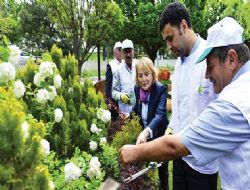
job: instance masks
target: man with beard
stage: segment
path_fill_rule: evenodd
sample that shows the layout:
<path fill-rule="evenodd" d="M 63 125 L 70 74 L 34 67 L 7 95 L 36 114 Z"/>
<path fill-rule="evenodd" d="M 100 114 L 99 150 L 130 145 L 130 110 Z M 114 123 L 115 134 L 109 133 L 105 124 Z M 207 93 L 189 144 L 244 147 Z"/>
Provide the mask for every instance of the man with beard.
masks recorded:
<path fill-rule="evenodd" d="M 169 129 L 173 129 L 173 134 L 177 133 L 183 129 L 197 117 L 215 97 L 212 84 L 209 80 L 205 79 L 206 65 L 206 60 L 199 64 L 195 64 L 196 59 L 206 47 L 206 41 L 202 38 L 192 29 L 190 16 L 185 6 L 177 2 L 175 2 L 167 5 L 160 18 L 160 28 L 164 40 L 165 40 L 168 47 L 178 58 L 172 78 L 172 118 L 168 127 Z M 192 155 L 190 155 L 173 160 L 173 190 L 217 190 L 217 165 L 215 161 L 203 166 L 198 166 Z"/>

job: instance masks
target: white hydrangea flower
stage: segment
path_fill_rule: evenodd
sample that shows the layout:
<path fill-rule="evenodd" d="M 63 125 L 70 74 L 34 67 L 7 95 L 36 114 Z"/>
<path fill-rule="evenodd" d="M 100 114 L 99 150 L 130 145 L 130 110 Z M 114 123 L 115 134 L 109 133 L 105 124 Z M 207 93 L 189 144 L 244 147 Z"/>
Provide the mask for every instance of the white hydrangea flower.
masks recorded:
<path fill-rule="evenodd" d="M 92 133 L 96 133 L 97 134 L 101 131 L 103 131 L 97 127 L 96 124 L 93 123 L 91 126 L 90 130 Z"/>
<path fill-rule="evenodd" d="M 106 123 L 110 121 L 111 119 L 111 114 L 109 110 L 104 110 L 106 109 L 99 108 L 97 111 L 97 115 L 98 119 L 102 120 L 105 124 Z"/>
<path fill-rule="evenodd" d="M 98 157 L 92 157 L 89 163 L 89 168 L 87 172 L 87 176 L 91 178 L 91 177 L 95 176 L 99 176 L 101 173 L 100 169 L 101 165 L 98 159 Z"/>
<path fill-rule="evenodd" d="M 34 84 L 39 87 L 40 87 L 42 81 L 44 81 L 44 77 L 41 77 L 43 76 L 39 73 L 36 73 L 34 77 Z"/>
<path fill-rule="evenodd" d="M 60 88 L 62 84 L 62 79 L 60 75 L 58 74 L 54 76 L 53 80 L 55 88 Z"/>
<path fill-rule="evenodd" d="M 102 137 L 100 140 L 100 144 L 106 144 L 107 142 L 107 141 L 106 137 Z"/>
<path fill-rule="evenodd" d="M 49 155 L 50 151 L 50 146 L 49 142 L 45 139 L 42 139 L 41 142 L 42 150 L 45 156 Z"/>
<path fill-rule="evenodd" d="M 13 92 L 15 94 L 17 98 L 21 98 L 24 94 L 26 90 L 25 86 L 21 80 L 17 80 L 16 82 L 15 80 Z"/>
<path fill-rule="evenodd" d="M 0 63 L 0 82 L 7 82 L 11 80 L 14 80 L 15 78 L 16 71 L 14 67 L 11 63 L 7 62 L 2 62 L 4 63 Z"/>
<path fill-rule="evenodd" d="M 26 139 L 27 138 L 29 133 L 28 134 L 29 130 L 29 126 L 27 122 L 25 121 L 24 123 L 23 121 L 22 128 L 24 139 Z"/>
<path fill-rule="evenodd" d="M 57 123 L 61 122 L 62 118 L 63 118 L 63 113 L 61 109 L 60 108 L 56 108 L 54 112 L 55 120 Z"/>
<path fill-rule="evenodd" d="M 81 169 L 74 164 L 73 163 L 69 163 L 65 165 L 64 172 L 65 178 L 65 182 L 69 182 L 75 180 L 77 180 L 81 175 L 81 171 L 82 173 Z"/>
<path fill-rule="evenodd" d="M 49 188 L 52 190 L 56 189 L 55 188 L 55 186 L 52 180 L 51 182 L 50 180 L 49 184 Z"/>
<path fill-rule="evenodd" d="M 10 55 L 8 61 L 14 65 L 17 65 L 19 61 L 21 52 L 19 48 L 20 47 L 15 46 L 17 45 L 12 45 L 10 46 L 9 47 L 10 51 Z"/>
<path fill-rule="evenodd" d="M 39 72 L 42 76 L 43 77 L 45 78 L 54 74 L 55 66 L 56 65 L 52 62 L 42 62 L 39 68 Z"/>
<path fill-rule="evenodd" d="M 45 89 L 39 89 L 36 95 L 37 100 L 38 102 L 43 104 L 46 103 L 49 98 L 49 94 L 47 90 Z"/>
<path fill-rule="evenodd" d="M 97 143 L 94 141 L 90 141 L 89 146 L 90 144 L 90 149 L 94 151 L 95 150 L 97 149 Z"/>
<path fill-rule="evenodd" d="M 55 100 L 54 99 L 57 95 L 56 88 L 53 86 L 49 86 L 49 100 L 51 101 Z"/>

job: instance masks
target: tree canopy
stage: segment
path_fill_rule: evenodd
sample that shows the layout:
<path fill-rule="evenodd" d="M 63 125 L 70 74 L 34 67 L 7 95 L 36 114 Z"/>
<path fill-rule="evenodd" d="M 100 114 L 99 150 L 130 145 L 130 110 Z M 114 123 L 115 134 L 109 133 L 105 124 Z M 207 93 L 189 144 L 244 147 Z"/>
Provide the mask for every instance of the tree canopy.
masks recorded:
<path fill-rule="evenodd" d="M 114 42 L 118 40 L 121 41 L 127 38 L 131 39 L 135 46 L 135 54 L 139 56 L 147 54 L 152 60 L 156 59 L 158 49 L 167 48 L 162 39 L 161 33 L 159 29 L 159 19 L 162 12 L 167 4 L 174 1 L 170 0 L 133 0 L 129 1 L 125 0 L 73 0 L 69 1 L 65 0 L 31 0 L 27 1 L 23 0 L 20 4 L 13 0 L 0 0 L 0 32 L 9 38 L 11 43 L 16 43 L 23 48 L 34 50 L 34 49 L 44 51 L 51 48 L 53 44 L 57 44 L 63 50 L 64 54 L 70 53 L 74 53 L 79 63 L 79 68 L 89 57 L 94 50 L 96 46 L 113 46 Z M 192 26 L 195 32 L 199 33 L 205 39 L 207 35 L 207 29 L 223 17 L 230 16 L 236 19 L 244 28 L 244 36 L 249 42 L 250 36 L 250 4 L 249 0 L 180 0 L 190 11 Z"/>

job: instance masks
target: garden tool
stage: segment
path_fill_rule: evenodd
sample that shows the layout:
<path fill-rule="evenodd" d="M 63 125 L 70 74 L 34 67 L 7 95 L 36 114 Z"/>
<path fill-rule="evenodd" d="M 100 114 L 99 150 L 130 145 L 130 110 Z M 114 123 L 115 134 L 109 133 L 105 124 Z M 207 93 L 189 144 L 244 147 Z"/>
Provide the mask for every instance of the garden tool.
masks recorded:
<path fill-rule="evenodd" d="M 137 178 L 143 175 L 149 171 L 150 170 L 152 170 L 161 166 L 162 166 L 163 162 L 158 163 L 156 162 L 150 162 L 148 167 L 142 170 L 127 178 L 122 182 L 127 183 L 131 183 L 129 182 L 133 181 Z"/>

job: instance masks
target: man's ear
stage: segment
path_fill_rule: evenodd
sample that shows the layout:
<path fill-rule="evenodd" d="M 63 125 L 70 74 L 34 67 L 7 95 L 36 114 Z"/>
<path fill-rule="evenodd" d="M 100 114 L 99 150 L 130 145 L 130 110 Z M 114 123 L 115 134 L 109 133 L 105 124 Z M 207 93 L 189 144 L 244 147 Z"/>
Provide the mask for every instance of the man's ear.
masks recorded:
<path fill-rule="evenodd" d="M 229 59 L 230 63 L 230 70 L 235 71 L 239 66 L 238 56 L 235 50 L 234 49 L 230 49 L 228 52 Z"/>
<path fill-rule="evenodd" d="M 185 31 L 188 27 L 187 23 L 185 19 L 182 19 L 181 23 L 180 24 L 180 28 L 182 32 L 186 32 Z"/>

